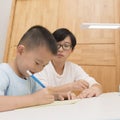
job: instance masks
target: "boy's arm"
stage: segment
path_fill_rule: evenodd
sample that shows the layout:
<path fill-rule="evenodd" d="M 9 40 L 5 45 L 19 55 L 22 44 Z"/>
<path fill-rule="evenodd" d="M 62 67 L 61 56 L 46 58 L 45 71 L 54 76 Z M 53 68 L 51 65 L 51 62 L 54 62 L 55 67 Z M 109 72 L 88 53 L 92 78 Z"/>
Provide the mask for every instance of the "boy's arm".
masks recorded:
<path fill-rule="evenodd" d="M 44 104 L 46 104 L 50 103 L 54 101 L 54 96 L 50 94 L 49 95 L 48 89 L 44 88 L 46 89 L 43 89 L 34 93 L 30 95 L 20 96 L 0 96 L 0 111 L 4 111 L 13 110 L 18 108 L 22 108 L 32 106 Z"/>

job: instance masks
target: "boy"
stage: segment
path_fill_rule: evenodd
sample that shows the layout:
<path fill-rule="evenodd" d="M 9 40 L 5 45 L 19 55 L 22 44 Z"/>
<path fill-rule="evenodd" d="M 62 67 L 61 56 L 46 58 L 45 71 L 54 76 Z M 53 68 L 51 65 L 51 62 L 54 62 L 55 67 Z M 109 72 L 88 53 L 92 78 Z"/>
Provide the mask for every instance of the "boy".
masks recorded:
<path fill-rule="evenodd" d="M 39 91 L 42 88 L 30 78 L 26 71 L 28 70 L 33 74 L 37 72 L 42 70 L 45 65 L 48 64 L 49 61 L 57 52 L 56 42 L 54 38 L 50 32 L 45 28 L 41 26 L 33 26 L 25 33 L 18 44 L 17 49 L 17 53 L 15 58 L 13 62 L 7 63 L 1 63 L 0 66 L 0 111 L 4 111 L 11 110 L 19 108 L 37 105 L 50 103 L 54 101 L 54 96 L 50 94 L 48 89 L 46 88 L 43 89 Z"/>

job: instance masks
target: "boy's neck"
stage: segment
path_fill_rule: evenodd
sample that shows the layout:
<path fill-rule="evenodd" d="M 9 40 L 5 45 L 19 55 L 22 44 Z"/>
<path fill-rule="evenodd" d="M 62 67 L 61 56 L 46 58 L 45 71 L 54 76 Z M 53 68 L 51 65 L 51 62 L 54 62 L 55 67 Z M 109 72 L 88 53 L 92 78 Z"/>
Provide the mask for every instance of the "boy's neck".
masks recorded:
<path fill-rule="evenodd" d="M 25 77 L 24 78 L 22 74 L 20 74 L 20 72 L 18 70 L 17 65 L 15 61 L 16 60 L 13 61 L 8 63 L 16 74 L 17 75 L 22 78 L 24 79 Z"/>

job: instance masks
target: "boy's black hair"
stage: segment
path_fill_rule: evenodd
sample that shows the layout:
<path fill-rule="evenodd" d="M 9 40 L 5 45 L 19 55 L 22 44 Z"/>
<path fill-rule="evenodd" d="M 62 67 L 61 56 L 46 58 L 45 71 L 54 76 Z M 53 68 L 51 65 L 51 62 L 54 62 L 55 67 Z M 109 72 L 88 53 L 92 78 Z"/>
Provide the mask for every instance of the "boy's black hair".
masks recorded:
<path fill-rule="evenodd" d="M 52 53 L 52 54 L 56 55 L 54 54 L 57 54 L 57 50 L 56 41 L 54 37 L 51 33 L 51 32 L 46 29 L 45 27 L 37 25 L 33 26 L 22 36 L 22 37 L 18 44 L 18 45 L 22 44 L 23 45 L 29 50 L 31 50 L 35 48 L 41 46 L 39 45 L 43 46 L 43 45 L 47 46 Z"/>
<path fill-rule="evenodd" d="M 57 29 L 57 30 L 53 32 L 53 36 L 54 36 L 57 42 L 63 41 L 65 38 L 69 36 L 71 40 L 72 47 L 72 51 L 73 50 L 76 44 L 76 39 L 72 32 L 65 28 L 61 28 Z"/>

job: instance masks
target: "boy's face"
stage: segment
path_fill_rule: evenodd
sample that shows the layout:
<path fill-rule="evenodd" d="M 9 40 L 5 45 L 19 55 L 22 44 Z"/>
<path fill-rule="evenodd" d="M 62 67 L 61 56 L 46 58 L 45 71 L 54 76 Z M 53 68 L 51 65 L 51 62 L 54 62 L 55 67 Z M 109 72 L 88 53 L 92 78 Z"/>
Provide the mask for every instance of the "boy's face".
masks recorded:
<path fill-rule="evenodd" d="M 19 45 L 21 46 L 18 46 L 17 57 L 16 61 L 17 60 L 16 64 L 17 62 L 17 72 L 20 77 L 26 77 L 29 75 L 25 72 L 28 70 L 32 73 L 40 72 L 47 63 L 48 65 L 48 62 L 52 59 L 53 55 L 52 54 L 46 46 L 42 46 L 35 48 L 31 50 L 26 50 L 24 46 L 23 45 Z"/>

